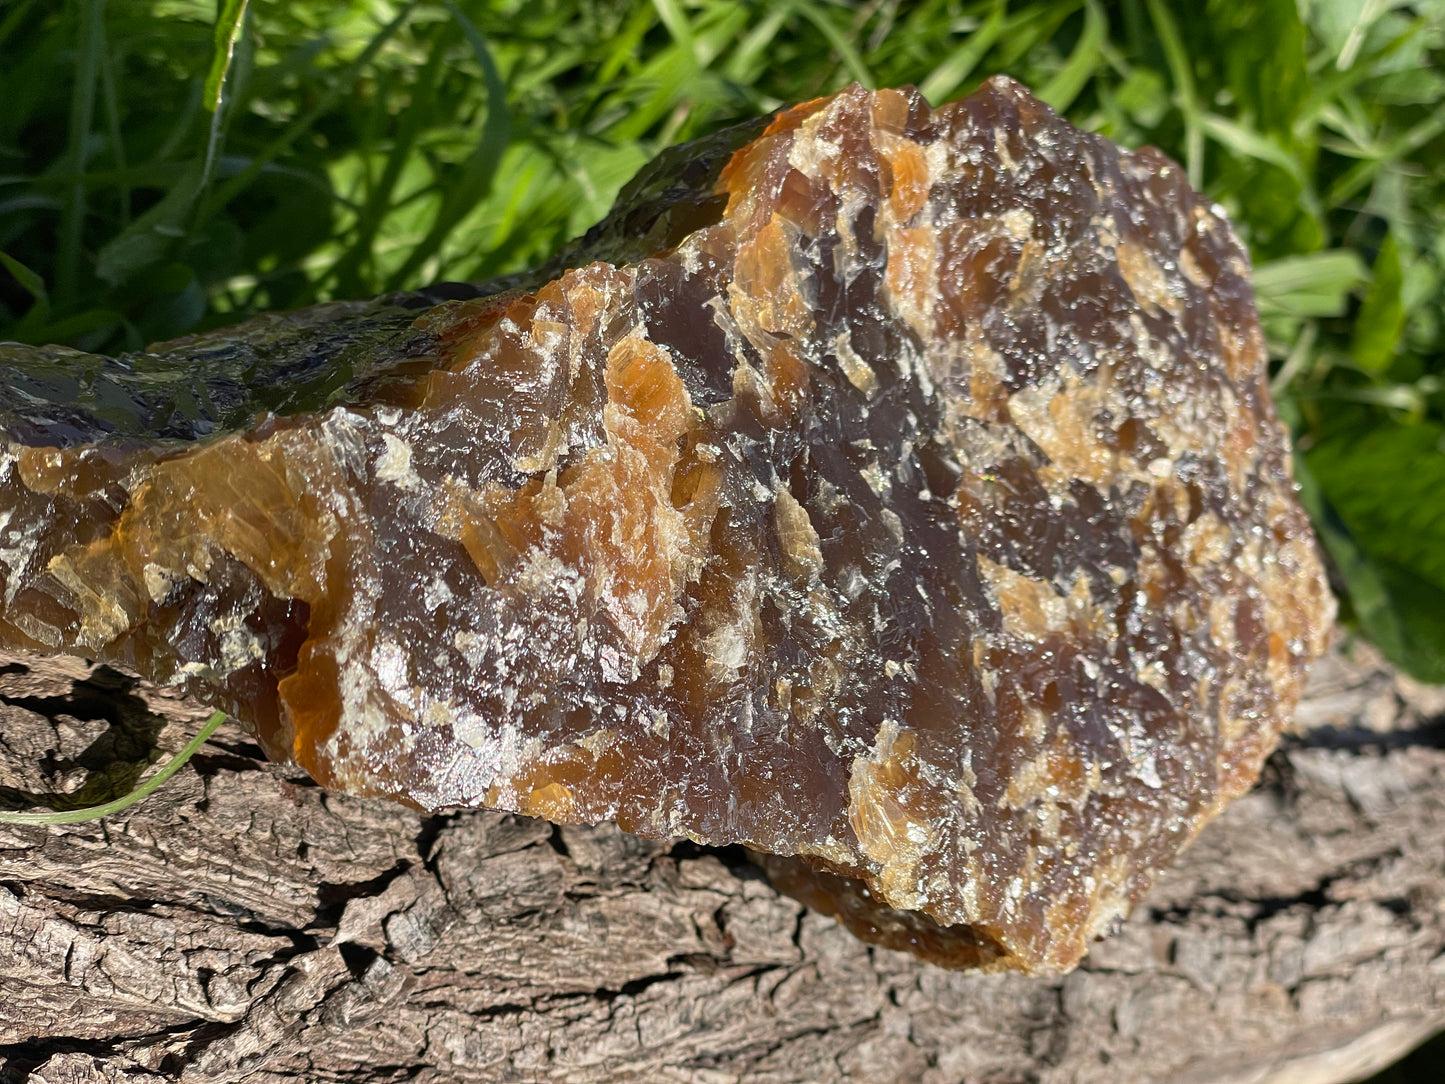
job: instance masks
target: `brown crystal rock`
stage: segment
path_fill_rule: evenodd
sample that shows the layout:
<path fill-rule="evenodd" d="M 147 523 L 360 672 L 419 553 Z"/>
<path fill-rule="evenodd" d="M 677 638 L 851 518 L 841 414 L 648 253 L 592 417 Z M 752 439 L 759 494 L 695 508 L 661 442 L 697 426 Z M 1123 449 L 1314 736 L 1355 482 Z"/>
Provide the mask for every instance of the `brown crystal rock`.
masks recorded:
<path fill-rule="evenodd" d="M 1190 190 L 1172 161 L 1073 129 L 1015 84 L 1003 79 L 933 112 L 914 91 L 847 91 L 784 111 L 756 138 L 647 207 L 644 184 L 550 282 L 426 308 L 426 294 L 277 318 L 227 333 L 246 347 L 253 398 L 221 379 L 196 378 L 208 398 L 190 413 L 156 406 L 158 373 L 227 349 L 213 336 L 115 363 L 35 354 L 39 386 L 0 401 L 0 644 L 100 658 L 188 688 L 250 723 L 271 756 L 294 759 L 324 785 L 432 808 L 478 806 L 764 851 L 778 880 L 865 934 L 952 963 L 1042 971 L 1071 968 L 1226 800 L 1250 787 L 1297 697 L 1305 663 L 1321 650 L 1333 612 L 1307 521 L 1293 496 L 1286 439 L 1270 404 L 1246 258 L 1220 211 Z M 342 377 L 302 368 L 320 402 L 295 410 L 282 370 L 306 336 L 329 336 Z M 135 387 L 131 412 L 106 413 L 110 387 Z"/>

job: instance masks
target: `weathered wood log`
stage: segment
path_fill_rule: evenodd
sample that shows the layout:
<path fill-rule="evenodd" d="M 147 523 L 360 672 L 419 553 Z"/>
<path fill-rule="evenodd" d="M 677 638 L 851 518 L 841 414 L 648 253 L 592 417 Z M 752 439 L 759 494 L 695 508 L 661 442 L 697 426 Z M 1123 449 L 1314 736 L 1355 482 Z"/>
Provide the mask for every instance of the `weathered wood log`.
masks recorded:
<path fill-rule="evenodd" d="M 1359 647 L 1320 662 L 1294 731 L 1270 761 L 1264 783 L 1209 826 L 1113 939 L 1098 944 L 1076 973 L 1053 980 L 947 971 L 865 944 L 771 888 L 741 852 L 639 841 L 609 825 L 578 829 L 488 812 L 429 816 L 321 790 L 295 770 L 268 764 L 240 729 L 225 729 L 157 796 L 109 821 L 62 828 L 0 827 L 0 1082 L 140 1081 L 692 1081 L 1348 1081 L 1389 1062 L 1445 1023 L 1445 695 L 1397 677 Z M 11 656 L 0 659 L 0 804 L 15 809 L 61 791 L 90 801 L 126 788 L 159 750 L 178 748 L 206 710 L 101 667 Z"/>

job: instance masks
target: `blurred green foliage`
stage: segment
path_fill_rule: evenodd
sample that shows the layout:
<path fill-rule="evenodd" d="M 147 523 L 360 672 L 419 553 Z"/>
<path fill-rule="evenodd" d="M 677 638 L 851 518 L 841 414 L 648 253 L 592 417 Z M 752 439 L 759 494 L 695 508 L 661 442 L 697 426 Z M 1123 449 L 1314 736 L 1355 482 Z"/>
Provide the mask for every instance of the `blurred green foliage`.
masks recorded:
<path fill-rule="evenodd" d="M 1251 252 L 1281 410 L 1295 433 L 1306 497 L 1334 563 L 1347 617 L 1419 678 L 1445 679 L 1445 0 L 350 0 L 65 0 L 0 0 L 0 338 L 112 351 L 219 325 L 252 312 L 451 279 L 477 279 L 534 265 L 603 215 L 619 186 L 660 147 L 857 80 L 874 86 L 916 83 L 934 103 L 956 97 L 997 71 L 1018 77 L 1075 122 L 1131 146 L 1152 142 L 1182 161 L 1194 183 L 1227 209 Z"/>

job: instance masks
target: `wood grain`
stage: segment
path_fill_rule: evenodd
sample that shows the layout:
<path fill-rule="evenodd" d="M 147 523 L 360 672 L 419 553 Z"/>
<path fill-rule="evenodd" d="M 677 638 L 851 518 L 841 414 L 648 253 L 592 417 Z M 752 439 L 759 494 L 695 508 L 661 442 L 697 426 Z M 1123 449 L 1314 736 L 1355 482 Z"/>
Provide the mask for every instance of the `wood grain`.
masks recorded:
<path fill-rule="evenodd" d="M 244 733 L 228 726 L 156 796 L 107 822 L 52 829 L 0 826 L 0 1084 L 158 1081 L 229 1082 L 735 1081 L 986 1082 L 1165 1081 L 1311 1084 L 1359 1079 L 1445 1025 L 1445 695 L 1398 678 L 1362 647 L 1318 663 L 1307 700 L 1261 785 L 1208 827 L 1114 939 L 1098 944 L 1079 971 L 1056 981 L 947 971 L 865 944 L 772 889 L 739 851 L 640 842 L 608 825 L 578 829 L 485 812 L 429 816 L 324 791 L 293 770 L 266 764 Z M 206 712 L 102 667 L 9 656 L 0 658 L 0 805 L 29 808 L 47 793 L 80 791 L 97 799 L 127 788 L 157 751 L 178 749 Z"/>

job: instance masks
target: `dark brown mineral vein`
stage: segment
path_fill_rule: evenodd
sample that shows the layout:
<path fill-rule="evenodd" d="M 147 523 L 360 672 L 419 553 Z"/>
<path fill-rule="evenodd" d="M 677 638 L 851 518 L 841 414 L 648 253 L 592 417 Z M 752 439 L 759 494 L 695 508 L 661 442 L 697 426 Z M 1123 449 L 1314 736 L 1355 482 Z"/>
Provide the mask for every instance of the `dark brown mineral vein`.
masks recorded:
<path fill-rule="evenodd" d="M 344 345 L 351 366 L 316 409 L 269 415 L 200 442 L 201 425 L 151 419 L 150 436 L 22 396 L 9 398 L 0 463 L 0 645 L 101 658 L 186 687 L 250 723 L 271 756 L 297 760 L 323 785 L 433 807 L 481 806 L 801 857 L 822 876 L 769 860 L 777 878 L 861 930 L 949 962 L 1042 971 L 1070 968 L 1225 801 L 1249 788 L 1296 701 L 1304 664 L 1321 650 L 1333 611 L 1306 520 L 1292 494 L 1287 443 L 1269 400 L 1246 258 L 1224 220 L 1157 151 L 1128 152 L 1063 122 L 1016 84 L 1001 79 L 935 112 L 913 91 L 847 91 L 781 112 L 763 133 L 631 231 L 629 263 L 586 262 L 536 289 L 422 308 L 417 294 L 356 334 L 391 353 Z M 90 379 L 132 379 L 129 360 Z M 173 348 L 183 360 L 204 355 L 198 341 Z"/>

